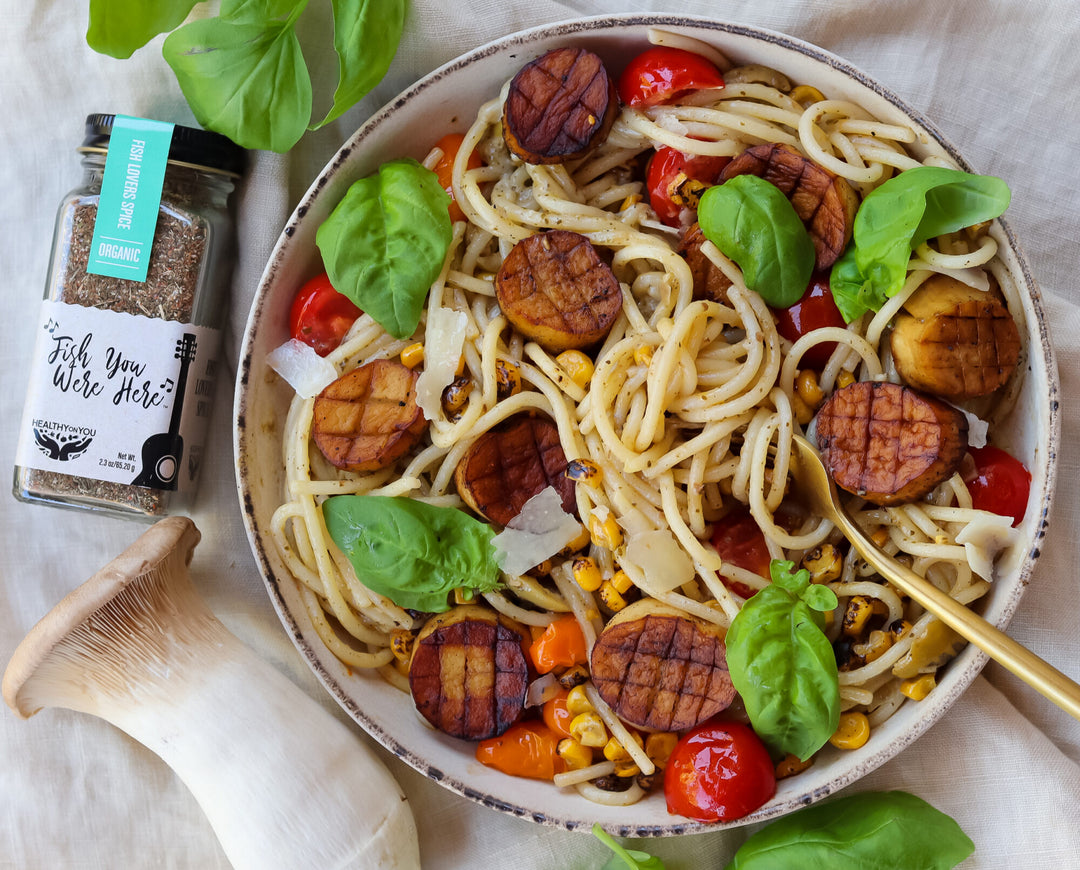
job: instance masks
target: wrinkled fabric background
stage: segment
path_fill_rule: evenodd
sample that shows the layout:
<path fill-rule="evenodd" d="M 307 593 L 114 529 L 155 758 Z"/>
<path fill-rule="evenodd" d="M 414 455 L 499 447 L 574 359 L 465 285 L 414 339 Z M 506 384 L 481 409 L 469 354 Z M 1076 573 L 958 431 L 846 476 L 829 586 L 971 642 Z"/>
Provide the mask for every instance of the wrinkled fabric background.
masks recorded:
<path fill-rule="evenodd" d="M 599 13 L 662 11 L 711 16 L 786 32 L 842 56 L 928 116 L 979 172 L 1002 176 L 1014 193 L 1008 216 L 1044 294 L 1062 381 L 1062 433 L 1056 501 L 1044 554 L 1009 633 L 1080 680 L 1080 496 L 1076 484 L 1080 462 L 1080 288 L 1077 283 L 1080 206 L 1072 161 L 1080 151 L 1080 7 L 1071 0 L 893 0 L 729 0 L 722 4 L 685 0 L 676 6 L 656 0 L 478 0 L 450 5 L 432 0 L 413 0 L 402 44 L 387 78 L 358 106 L 323 130 L 310 134 L 287 156 L 257 153 L 237 199 L 241 248 L 224 351 L 234 373 L 246 314 L 268 254 L 295 203 L 344 139 L 373 111 L 431 69 L 491 39 L 534 25 Z M 87 113 L 112 111 L 186 123 L 194 121 L 155 41 L 124 62 L 97 55 L 84 44 L 88 2 L 40 0 L 6 5 L 0 19 L 0 269 L 4 337 L 0 345 L 0 469 L 12 467 L 38 307 L 46 273 L 56 203 L 81 178 L 76 148 Z M 50 709 L 25 722 L 0 708 L 0 868 L 222 868 L 228 866 L 201 811 L 183 784 L 150 752 L 98 718 Z M 965 869 L 1080 867 L 1080 725 L 1003 670 L 991 665 L 941 722 L 895 759 L 852 788 L 908 789 L 955 818 L 977 846 Z M 235 493 L 231 439 L 232 380 L 220 378 L 208 460 L 194 517 L 205 533 L 192 569 L 196 585 L 229 628 L 344 720 L 296 653 L 273 611 L 247 546 Z M 0 665 L 39 617 L 142 533 L 139 524 L 18 503 L 5 492 L 0 504 Z M 590 835 L 552 830 L 486 810 L 435 785 L 383 753 L 414 804 L 425 868 L 598 868 L 609 855 Z M 643 843 L 673 870 L 723 866 L 749 832 L 744 830 Z M 328 15 L 329 4 L 312 3 L 310 19 Z"/>

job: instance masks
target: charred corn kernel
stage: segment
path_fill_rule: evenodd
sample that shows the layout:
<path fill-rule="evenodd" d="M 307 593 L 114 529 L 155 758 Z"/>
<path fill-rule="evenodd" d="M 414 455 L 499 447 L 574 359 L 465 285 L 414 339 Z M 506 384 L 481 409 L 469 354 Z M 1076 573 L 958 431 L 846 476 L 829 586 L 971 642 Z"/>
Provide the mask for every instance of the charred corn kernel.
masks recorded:
<path fill-rule="evenodd" d="M 621 569 L 616 571 L 610 579 L 610 582 L 617 592 L 624 595 L 633 587 L 633 582 L 627 573 Z"/>
<path fill-rule="evenodd" d="M 892 646 L 893 640 L 889 632 L 878 630 L 870 631 L 867 642 L 854 644 L 853 649 L 867 664 L 878 658 Z"/>
<path fill-rule="evenodd" d="M 667 764 L 678 741 L 678 735 L 672 732 L 655 732 L 650 734 L 645 738 L 644 747 L 645 753 L 658 769 L 663 769 Z"/>
<path fill-rule="evenodd" d="M 395 670 L 403 677 L 408 678 L 410 667 L 410 661 L 403 661 L 396 658 L 392 660 L 392 664 Z"/>
<path fill-rule="evenodd" d="M 808 85 L 799 85 L 792 89 L 789 95 L 795 102 L 805 105 L 823 101 L 826 99 L 823 93 L 815 87 Z"/>
<path fill-rule="evenodd" d="M 577 665 L 568 669 L 557 678 L 560 686 L 570 692 L 576 688 L 580 689 L 589 679 L 590 675 L 588 669 L 583 665 Z"/>
<path fill-rule="evenodd" d="M 813 418 L 815 413 L 815 409 L 806 403 L 796 391 L 791 397 L 791 404 L 794 415 L 799 424 L 803 426 L 808 425 Z"/>
<path fill-rule="evenodd" d="M 562 552 L 567 554 L 579 552 L 587 548 L 591 542 L 591 537 L 587 528 L 582 523 L 578 535 L 568 543 Z"/>
<path fill-rule="evenodd" d="M 575 384 L 580 387 L 585 387 L 591 379 L 594 371 L 594 365 L 591 359 L 584 353 L 578 350 L 568 350 L 561 353 L 556 357 L 556 361 Z"/>
<path fill-rule="evenodd" d="M 592 541 L 596 546 L 614 551 L 621 545 L 623 538 L 621 530 L 615 518 L 609 512 L 603 517 L 594 514 L 590 517 L 589 528 Z"/>
<path fill-rule="evenodd" d="M 466 365 L 466 360 L 464 354 L 459 357 L 458 363 L 455 370 L 455 375 L 459 377 L 464 374 L 465 369 Z"/>
<path fill-rule="evenodd" d="M 599 483 L 602 475 L 602 470 L 598 465 L 590 460 L 584 459 L 575 459 L 568 462 L 564 474 L 568 478 L 576 482 L 585 482 L 594 484 Z"/>
<path fill-rule="evenodd" d="M 650 345 L 641 345 L 634 350 L 633 359 L 636 364 L 644 366 L 650 365 L 654 354 L 654 348 Z"/>
<path fill-rule="evenodd" d="M 475 595 L 474 590 L 464 587 L 458 587 L 453 590 L 453 599 L 455 604 L 459 605 L 472 603 L 475 599 Z"/>
<path fill-rule="evenodd" d="M 628 758 L 614 762 L 614 774 L 619 777 L 636 777 L 641 771 L 637 764 L 632 759 Z"/>
<path fill-rule="evenodd" d="M 838 389 L 848 386 L 855 382 L 854 372 L 844 369 L 837 374 L 835 385 Z"/>
<path fill-rule="evenodd" d="M 520 368 L 515 362 L 499 358 L 495 365 L 497 398 L 503 400 L 520 392 L 522 385 Z"/>
<path fill-rule="evenodd" d="M 856 711 L 848 711 L 841 714 L 838 728 L 829 740 L 832 745 L 838 748 L 851 750 L 860 748 L 867 742 L 870 732 L 870 727 L 868 719 L 864 713 Z"/>
<path fill-rule="evenodd" d="M 414 368 L 424 360 L 424 345 L 419 341 L 409 345 L 402 350 L 400 354 L 400 360 L 402 364 L 411 369 Z"/>
<path fill-rule="evenodd" d="M 605 744 L 603 748 L 603 754 L 605 759 L 615 762 L 625 760 L 630 758 L 629 753 L 616 738 L 612 737 Z"/>
<path fill-rule="evenodd" d="M 528 569 L 527 574 L 536 577 L 545 577 L 549 575 L 553 569 L 554 565 L 553 561 L 549 558 L 544 560 L 532 568 Z"/>
<path fill-rule="evenodd" d="M 812 765 L 813 761 L 812 757 L 804 761 L 792 754 L 788 754 L 775 765 L 775 775 L 777 779 L 789 777 L 802 772 L 807 769 Z"/>
<path fill-rule="evenodd" d="M 593 750 L 572 738 L 564 738 L 557 743 L 556 752 L 564 761 L 568 769 L 575 770 L 590 766 L 593 762 Z"/>
<path fill-rule="evenodd" d="M 594 559 L 590 557 L 581 557 L 572 562 L 572 573 L 575 580 L 582 589 L 588 592 L 594 592 L 598 590 L 603 582 L 602 574 Z"/>
<path fill-rule="evenodd" d="M 391 650 L 396 660 L 407 663 L 410 661 L 412 654 L 415 637 L 411 632 L 405 629 L 394 629 L 391 633 L 390 642 Z"/>
<path fill-rule="evenodd" d="M 625 608 L 628 603 L 625 598 L 615 587 L 610 581 L 604 581 L 598 590 L 598 594 L 603 604 L 612 612 L 618 612 Z"/>
<path fill-rule="evenodd" d="M 567 709 L 569 713 L 576 715 L 588 712 L 595 712 L 593 706 L 586 693 L 583 685 L 578 685 L 571 689 L 568 693 L 566 700 Z"/>
<path fill-rule="evenodd" d="M 841 552 L 835 545 L 827 543 L 815 548 L 802 559 L 801 566 L 809 571 L 811 582 L 821 584 L 825 584 L 835 581 L 841 576 L 843 568 L 843 558 Z"/>
<path fill-rule="evenodd" d="M 631 194 L 626 197 L 620 206 L 619 211 L 626 210 L 642 200 L 642 196 L 639 194 Z"/>
<path fill-rule="evenodd" d="M 470 378 L 463 376 L 458 376 L 443 390 L 441 398 L 442 406 L 444 412 L 448 418 L 452 418 L 461 413 L 473 388 L 473 383 Z"/>
<path fill-rule="evenodd" d="M 889 608 L 885 601 L 878 598 L 872 598 L 871 611 L 872 615 L 881 616 L 889 615 Z"/>
<path fill-rule="evenodd" d="M 662 786 L 663 782 L 664 776 L 662 771 L 657 770 L 652 774 L 648 775 L 640 774 L 636 777 L 636 784 L 646 792 L 650 792 L 658 786 Z"/>
<path fill-rule="evenodd" d="M 595 712 L 584 712 L 577 715 L 570 721 L 570 736 L 586 747 L 603 748 L 609 739 L 605 725 L 599 715 Z"/>
<path fill-rule="evenodd" d="M 809 368 L 799 371 L 795 379 L 795 392 L 806 404 L 815 409 L 824 401 L 824 393 L 819 385 L 816 373 Z"/>
<path fill-rule="evenodd" d="M 880 548 L 885 546 L 888 542 L 889 538 L 889 530 L 885 527 L 880 527 L 873 532 L 870 536 L 871 539 L 876 546 Z"/>
<path fill-rule="evenodd" d="M 893 621 L 888 627 L 888 631 L 894 643 L 906 635 L 913 627 L 910 621 L 903 619 L 899 619 Z"/>
<path fill-rule="evenodd" d="M 901 693 L 912 700 L 919 701 L 923 700 L 936 685 L 936 680 L 935 675 L 931 673 L 922 675 L 916 678 L 901 681 L 900 688 Z"/>
<path fill-rule="evenodd" d="M 842 628 L 843 633 L 850 637 L 857 637 L 861 635 L 872 612 L 872 603 L 868 597 L 860 595 L 850 597 L 848 601 L 843 615 Z"/>

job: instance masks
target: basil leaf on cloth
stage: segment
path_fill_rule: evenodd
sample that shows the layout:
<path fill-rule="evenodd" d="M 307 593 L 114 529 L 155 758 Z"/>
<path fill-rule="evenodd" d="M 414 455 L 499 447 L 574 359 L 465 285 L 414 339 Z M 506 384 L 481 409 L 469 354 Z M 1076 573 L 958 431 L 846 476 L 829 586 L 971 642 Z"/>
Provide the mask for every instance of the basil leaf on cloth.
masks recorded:
<path fill-rule="evenodd" d="M 732 681 L 744 702 L 755 733 L 774 751 L 781 754 L 793 753 L 804 761 L 820 748 L 837 729 L 840 707 L 837 666 L 833 649 L 825 633 L 823 611 L 837 607 L 836 595 L 826 586 L 811 583 L 808 570 L 793 572 L 793 562 L 773 560 L 770 566 L 772 582 L 749 599 L 732 622 L 726 638 L 727 660 Z"/>
<path fill-rule="evenodd" d="M 142 0 L 138 3 L 131 0 L 89 0 L 89 19 L 86 37 L 87 44 L 97 52 L 120 59 L 127 58 L 158 34 L 171 31 L 182 23 L 199 0 Z"/>
<path fill-rule="evenodd" d="M 373 318 L 397 339 L 411 337 L 418 325 L 430 287 L 441 271 L 453 235 L 448 209 L 450 197 L 440 185 L 436 174 L 410 158 L 385 162 L 376 173 L 356 181 L 317 231 L 316 241 L 332 285 Z"/>
<path fill-rule="evenodd" d="M 740 267 L 747 287 L 756 292 L 771 306 L 779 308 L 787 307 L 798 301 L 806 290 L 814 267 L 815 253 L 812 240 L 787 197 L 772 183 L 753 175 L 738 175 L 705 191 L 698 205 L 698 221 L 706 238 Z"/>
<path fill-rule="evenodd" d="M 495 533 L 491 526 L 457 509 L 435 506 L 406 497 L 342 495 L 329 498 L 320 506 L 331 538 L 352 564 L 360 581 L 368 588 L 388 598 L 400 607 L 435 613 L 450 610 L 448 596 L 455 588 L 467 588 L 482 593 L 499 588 L 499 574 L 491 541 Z"/>
<path fill-rule="evenodd" d="M 1010 193 L 1004 181 L 992 176 L 982 176 L 944 167 L 920 166 L 905 171 L 881 184 L 864 199 L 855 216 L 852 243 L 833 267 L 830 277 L 830 288 L 842 316 L 848 324 L 870 310 L 876 311 L 903 287 L 911 254 L 916 247 L 929 239 L 999 217 L 1009 205 Z"/>

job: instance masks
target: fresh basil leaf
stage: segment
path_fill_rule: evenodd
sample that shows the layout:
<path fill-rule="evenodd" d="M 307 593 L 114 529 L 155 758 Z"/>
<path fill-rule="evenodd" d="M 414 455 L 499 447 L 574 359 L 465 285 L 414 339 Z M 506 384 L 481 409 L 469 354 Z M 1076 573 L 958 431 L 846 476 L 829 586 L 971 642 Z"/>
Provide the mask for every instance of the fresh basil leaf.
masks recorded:
<path fill-rule="evenodd" d="M 601 870 L 665 870 L 665 866 L 659 858 L 640 851 L 625 849 L 603 830 L 599 823 L 593 823 L 592 833 L 613 851 L 614 855 L 602 866 Z"/>
<path fill-rule="evenodd" d="M 333 0 L 334 28 L 334 46 L 338 57 L 339 79 L 335 92 L 333 105 L 321 122 L 310 127 L 317 129 L 337 118 L 370 91 L 385 75 L 396 52 L 403 31 L 407 0 Z"/>
<path fill-rule="evenodd" d="M 788 198 L 774 185 L 759 177 L 746 174 L 735 176 L 722 184 L 709 188 L 701 198 L 698 209 L 698 221 L 705 236 L 741 268 L 746 285 L 773 307 L 787 307 L 798 301 L 806 290 L 814 267 L 815 253 L 812 241 Z"/>
<path fill-rule="evenodd" d="M 163 55 L 172 68 L 188 103 L 200 124 L 227 136 L 243 147 L 285 152 L 303 135 L 311 115 L 312 97 L 311 83 L 293 23 L 307 3 L 302 0 L 286 19 L 261 21 L 214 18 L 191 22 L 170 34 L 163 46 Z"/>
<path fill-rule="evenodd" d="M 883 183 L 866 197 L 860 206 L 853 225 L 853 242 L 834 265 L 830 277 L 830 288 L 841 314 L 848 323 L 870 310 L 877 310 L 903 287 L 912 250 L 929 239 L 998 217 L 1004 212 L 1010 201 L 1009 189 L 1001 179 L 943 167 L 920 166 L 905 171 Z"/>
<path fill-rule="evenodd" d="M 409 338 L 416 330 L 431 285 L 439 275 L 453 235 L 448 210 L 449 197 L 438 181 L 437 175 L 410 158 L 383 163 L 378 172 L 354 182 L 315 236 L 332 285 L 378 322 L 397 339 Z"/>
<path fill-rule="evenodd" d="M 495 533 L 491 526 L 457 509 L 432 505 L 405 497 L 341 495 L 328 498 L 321 506 L 329 536 L 352 564 L 360 581 L 370 589 L 385 596 L 401 607 L 427 612 L 443 612 L 449 609 L 448 596 L 457 587 L 483 593 L 500 587 L 491 539 Z"/>
<path fill-rule="evenodd" d="M 121 59 L 127 58 L 158 34 L 171 31 L 183 22 L 199 0 L 89 0 L 89 20 L 86 38 L 88 45 L 97 52 Z"/>
<path fill-rule="evenodd" d="M 295 0 L 222 0 L 219 17 L 233 21 L 255 21 L 264 22 L 287 17 L 299 8 L 301 11 L 306 4 L 306 0 L 302 2 Z"/>
<path fill-rule="evenodd" d="M 853 794 L 806 808 L 769 824 L 745 841 L 724 870 L 785 870 L 795 867 L 807 870 L 949 870 L 974 853 L 974 845 L 955 821 L 916 796 L 900 791 L 880 793 L 868 792 Z"/>
<path fill-rule="evenodd" d="M 838 727 L 840 708 L 837 665 L 832 647 L 824 632 L 822 611 L 837 607 L 836 595 L 826 587 L 810 583 L 808 570 L 793 571 L 793 562 L 774 560 L 770 566 L 773 582 L 751 597 L 733 620 L 726 637 L 727 661 L 732 681 L 743 700 L 755 732 L 775 753 L 792 753 L 805 761 L 824 744 Z"/>

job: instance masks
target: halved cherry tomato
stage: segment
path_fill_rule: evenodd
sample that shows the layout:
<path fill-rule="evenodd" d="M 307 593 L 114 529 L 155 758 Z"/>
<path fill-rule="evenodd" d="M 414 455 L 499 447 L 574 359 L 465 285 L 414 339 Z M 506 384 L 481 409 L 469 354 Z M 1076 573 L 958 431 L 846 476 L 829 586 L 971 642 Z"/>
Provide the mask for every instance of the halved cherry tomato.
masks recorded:
<path fill-rule="evenodd" d="M 758 736 L 747 726 L 741 723 L 711 719 L 686 733 L 676 745 L 665 770 L 664 787 L 669 812 L 705 822 L 734 820 L 743 817 L 761 806 L 775 794 L 776 784 L 773 764 L 766 748 Z"/>
<path fill-rule="evenodd" d="M 691 91 L 722 88 L 724 84 L 722 73 L 713 63 L 701 55 L 687 50 L 662 46 L 655 46 L 641 53 L 631 60 L 619 78 L 618 91 L 622 102 L 631 106 L 643 107 L 667 102 Z"/>
<path fill-rule="evenodd" d="M 445 134 L 435 145 L 443 152 L 443 156 L 436 162 L 434 169 L 441 185 L 451 197 L 449 208 L 450 217 L 452 221 L 466 220 L 464 213 L 454 199 L 452 184 L 452 178 L 453 166 L 458 152 L 464 140 L 464 135 L 459 133 Z M 479 156 L 474 152 L 469 155 L 466 167 L 470 169 L 478 168 L 483 164 Z"/>
<path fill-rule="evenodd" d="M 560 694 L 544 703 L 542 709 L 543 722 L 560 738 L 571 737 L 570 725 L 576 715 L 569 711 L 566 701 L 568 694 L 565 690 Z"/>
<path fill-rule="evenodd" d="M 294 298 L 290 312 L 290 333 L 292 337 L 312 346 L 320 356 L 326 356 L 338 346 L 347 331 L 362 312 L 351 300 L 333 288 L 328 276 L 324 273 L 303 284 Z"/>
<path fill-rule="evenodd" d="M 565 761 L 556 753 L 560 737 L 541 721 L 527 720 L 515 724 L 500 736 L 481 741 L 477 746 L 475 756 L 478 761 L 510 775 L 545 780 L 551 780 L 555 774 L 565 771 Z"/>
<path fill-rule="evenodd" d="M 552 621 L 530 646 L 529 656 L 538 673 L 545 674 L 560 666 L 568 667 L 586 662 L 588 657 L 584 635 L 576 617 L 571 613 Z"/>
<path fill-rule="evenodd" d="M 716 183 L 722 170 L 730 161 L 730 157 L 690 155 L 668 146 L 661 146 L 650 159 L 646 172 L 646 183 L 651 205 L 663 223 L 675 227 L 693 223 L 693 214 L 704 190 Z"/>
<path fill-rule="evenodd" d="M 975 463 L 975 473 L 973 477 L 965 480 L 975 508 L 1014 518 L 1012 526 L 1017 526 L 1025 514 L 1030 490 L 1031 474 L 1021 462 L 1002 449 L 991 445 L 979 448 L 973 447 L 968 449 Z"/>
<path fill-rule="evenodd" d="M 834 326 L 845 329 L 846 324 L 835 303 L 829 284 L 828 273 L 815 272 L 803 296 L 795 304 L 783 309 L 773 309 L 777 319 L 777 329 L 783 337 L 793 342 L 810 332 L 820 328 Z M 803 367 L 820 370 L 824 368 L 836 345 L 830 342 L 815 345 L 801 357 Z"/>
<path fill-rule="evenodd" d="M 768 579 L 771 558 L 762 531 L 747 509 L 739 507 L 734 509 L 714 524 L 711 542 L 723 560 Z M 736 594 L 744 598 L 750 598 L 755 591 L 743 583 L 725 578 L 721 578 L 724 585 Z"/>

